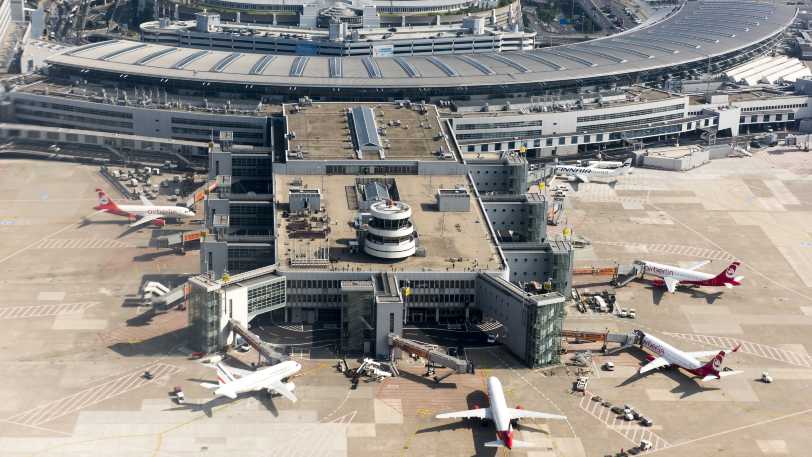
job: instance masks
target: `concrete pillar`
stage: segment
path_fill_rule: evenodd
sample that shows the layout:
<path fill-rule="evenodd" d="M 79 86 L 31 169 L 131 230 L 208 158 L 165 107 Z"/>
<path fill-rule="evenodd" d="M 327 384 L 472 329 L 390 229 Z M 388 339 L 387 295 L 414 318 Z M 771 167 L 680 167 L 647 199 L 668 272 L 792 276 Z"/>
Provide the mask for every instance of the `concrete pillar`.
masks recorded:
<path fill-rule="evenodd" d="M 441 309 L 437 308 L 435 310 L 435 323 L 439 324 L 440 318 L 440 310 Z"/>

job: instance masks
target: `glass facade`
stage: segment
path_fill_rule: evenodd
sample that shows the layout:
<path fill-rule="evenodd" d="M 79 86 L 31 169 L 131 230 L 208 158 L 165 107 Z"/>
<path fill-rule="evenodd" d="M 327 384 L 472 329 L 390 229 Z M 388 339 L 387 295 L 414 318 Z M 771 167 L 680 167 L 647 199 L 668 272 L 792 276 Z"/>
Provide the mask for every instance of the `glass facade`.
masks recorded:
<path fill-rule="evenodd" d="M 220 326 L 221 309 L 220 296 L 219 291 L 214 291 L 208 292 L 206 288 L 193 283 L 189 299 L 189 305 L 188 318 L 191 329 L 190 345 L 196 350 L 204 352 L 212 352 L 219 349 L 218 338 Z"/>
<path fill-rule="evenodd" d="M 247 290 L 247 300 L 248 316 L 249 320 L 259 314 L 270 311 L 282 308 L 286 305 L 286 284 L 285 277 L 279 277 L 273 279 L 267 284 L 251 287 Z"/>
<path fill-rule="evenodd" d="M 564 300 L 559 300 L 552 303 L 542 304 L 536 307 L 527 307 L 524 312 L 527 313 L 527 352 L 528 356 L 526 362 L 533 368 L 560 363 L 561 331 L 565 314 L 564 307 Z"/>

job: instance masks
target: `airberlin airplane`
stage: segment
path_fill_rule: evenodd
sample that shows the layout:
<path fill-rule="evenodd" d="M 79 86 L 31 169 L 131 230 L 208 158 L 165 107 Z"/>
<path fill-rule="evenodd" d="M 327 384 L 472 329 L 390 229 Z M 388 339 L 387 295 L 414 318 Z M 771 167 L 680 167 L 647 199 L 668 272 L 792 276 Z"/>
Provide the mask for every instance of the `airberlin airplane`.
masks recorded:
<path fill-rule="evenodd" d="M 149 223 L 151 223 L 159 227 L 165 225 L 165 217 L 178 218 L 187 218 L 194 217 L 195 213 L 191 210 L 187 208 L 178 206 L 156 206 L 142 195 L 141 198 L 143 205 L 119 205 L 114 201 L 101 189 L 96 189 L 98 196 L 98 204 L 93 209 L 121 216 L 128 217 L 132 222 L 129 227 L 134 227 Z"/>
<path fill-rule="evenodd" d="M 742 276 L 735 276 L 736 269 L 740 266 L 740 262 L 736 261 L 731 263 L 725 270 L 716 275 L 702 272 L 696 270 L 710 262 L 704 261 L 688 267 L 683 268 L 646 261 L 636 261 L 635 263 L 643 268 L 643 275 L 648 274 L 662 278 L 653 282 L 657 285 L 665 286 L 669 292 L 674 293 L 678 285 L 723 286 L 730 288 L 741 285 Z"/>
<path fill-rule="evenodd" d="M 637 341 L 641 347 L 649 350 L 657 356 L 649 355 L 647 359 L 648 363 L 638 370 L 641 375 L 656 369 L 674 366 L 681 368 L 705 381 L 718 380 L 723 377 L 743 373 L 739 371 L 722 371 L 723 359 L 727 353 L 739 351 L 740 344 L 731 349 L 691 352 L 684 352 L 653 336 L 636 329 Z M 697 359 L 714 356 L 709 362 L 703 363 Z"/>

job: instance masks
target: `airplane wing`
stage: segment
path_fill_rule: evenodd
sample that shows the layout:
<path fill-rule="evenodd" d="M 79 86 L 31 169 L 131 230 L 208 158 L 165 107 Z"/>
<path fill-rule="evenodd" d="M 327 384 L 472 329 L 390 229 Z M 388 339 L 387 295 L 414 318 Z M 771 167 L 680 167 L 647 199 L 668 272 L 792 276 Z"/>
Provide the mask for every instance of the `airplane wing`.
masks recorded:
<path fill-rule="evenodd" d="M 147 215 L 141 218 L 129 225 L 130 228 L 135 227 L 152 222 L 152 221 L 163 218 L 162 217 L 162 216 L 158 214 L 150 214 L 152 215 Z"/>
<path fill-rule="evenodd" d="M 566 416 L 540 412 L 524 410 L 525 409 L 508 408 L 511 419 L 531 418 L 538 419 L 561 420 L 567 420 Z"/>
<path fill-rule="evenodd" d="M 675 278 L 671 277 L 663 277 L 663 280 L 665 284 L 667 289 L 669 293 L 674 293 L 679 282 L 680 281 Z"/>
<path fill-rule="evenodd" d="M 650 371 L 661 368 L 669 366 L 670 364 L 666 359 L 662 357 L 658 357 L 644 366 L 639 369 L 639 374 L 644 374 Z"/>
<path fill-rule="evenodd" d="M 715 357 L 718 353 L 719 355 L 720 350 L 713 350 L 711 351 L 707 351 L 687 352 L 686 354 L 697 359 L 707 358 L 708 357 Z"/>
<path fill-rule="evenodd" d="M 271 381 L 267 387 L 267 388 L 276 392 L 280 394 L 289 400 L 293 402 L 297 402 L 297 398 L 286 386 L 286 385 L 279 380 Z"/>
<path fill-rule="evenodd" d="M 141 194 L 140 197 L 140 199 L 144 206 L 154 206 L 154 204 L 148 199 L 147 199 L 145 195 Z"/>
<path fill-rule="evenodd" d="M 584 183 L 588 183 L 590 182 L 588 177 L 584 175 L 578 174 L 574 174 L 575 178 L 579 180 L 580 182 Z"/>
<path fill-rule="evenodd" d="M 701 380 L 706 382 L 709 381 L 713 381 L 718 380 L 724 377 L 735 375 L 743 373 L 743 371 L 723 371 L 718 373 L 719 377 L 712 375 L 711 375 L 706 376 Z"/>
<path fill-rule="evenodd" d="M 706 265 L 711 262 L 708 260 L 703 261 L 697 262 L 686 267 L 685 268 L 689 270 L 696 270 Z"/>
<path fill-rule="evenodd" d="M 461 418 L 470 418 L 491 419 L 491 415 L 490 408 L 479 408 L 470 410 L 439 414 L 435 416 L 438 419 Z"/>

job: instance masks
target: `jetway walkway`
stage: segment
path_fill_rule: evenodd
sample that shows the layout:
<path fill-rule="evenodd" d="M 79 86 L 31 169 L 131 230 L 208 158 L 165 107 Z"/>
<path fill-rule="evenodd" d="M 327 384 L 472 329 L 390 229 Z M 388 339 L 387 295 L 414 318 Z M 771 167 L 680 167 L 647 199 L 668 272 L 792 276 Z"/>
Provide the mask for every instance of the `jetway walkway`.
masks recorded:
<path fill-rule="evenodd" d="M 165 312 L 180 302 L 186 300 L 190 292 L 190 287 L 188 283 L 184 283 L 170 290 L 170 289 L 158 282 L 150 281 L 144 287 L 142 291 L 143 299 L 148 301 L 151 305 L 154 313 Z"/>
<path fill-rule="evenodd" d="M 573 331 L 574 330 L 561 330 L 561 338 L 572 338 L 578 340 L 593 342 L 603 342 L 602 350 L 607 354 L 613 353 L 632 346 L 639 343 L 639 336 L 635 332 L 624 334 L 605 332 Z M 616 343 L 620 345 L 612 349 L 607 348 L 607 343 Z"/>
<path fill-rule="evenodd" d="M 409 354 L 413 354 L 425 359 L 431 364 L 439 365 L 450 369 L 459 374 L 471 372 L 473 367 L 468 361 L 451 356 L 440 351 L 431 346 L 412 340 L 406 339 L 391 333 L 388 338 L 389 344 L 392 349 L 399 349 Z"/>
<path fill-rule="evenodd" d="M 201 201 L 209 194 L 218 188 L 219 184 L 218 180 L 214 180 L 204 184 L 189 196 L 184 205 L 188 208 L 192 208 L 196 204 Z"/>
<path fill-rule="evenodd" d="M 183 252 L 187 246 L 189 244 L 201 241 L 203 239 L 209 234 L 204 230 L 202 231 L 195 231 L 175 233 L 158 238 L 160 247 L 167 247 Z"/>
<path fill-rule="evenodd" d="M 256 350 L 258 354 L 266 359 L 270 365 L 288 359 L 287 355 L 281 353 L 275 350 L 272 345 L 264 342 L 256 335 L 249 331 L 244 327 L 236 319 L 229 319 L 229 327 L 230 331 L 242 337 L 243 340 L 250 346 Z"/>
<path fill-rule="evenodd" d="M 622 269 L 618 267 L 618 272 L 611 282 L 611 285 L 616 288 L 624 287 L 634 280 L 642 277 L 643 271 L 643 265 L 636 262 L 628 267 Z"/>

